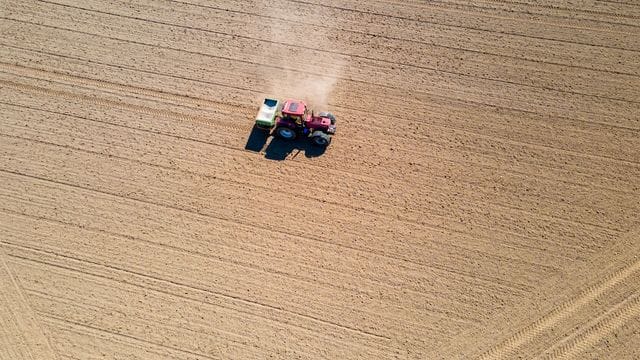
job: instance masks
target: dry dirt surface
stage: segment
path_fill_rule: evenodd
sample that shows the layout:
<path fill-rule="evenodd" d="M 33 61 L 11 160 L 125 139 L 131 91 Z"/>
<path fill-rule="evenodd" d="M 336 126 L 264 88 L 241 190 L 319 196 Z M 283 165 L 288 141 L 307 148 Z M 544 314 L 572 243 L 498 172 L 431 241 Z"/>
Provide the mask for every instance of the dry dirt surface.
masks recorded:
<path fill-rule="evenodd" d="M 281 0 L 275 1 L 207 0 L 0 0 L 0 359 L 477 359 L 520 358 L 639 359 L 640 351 L 640 1 L 552 0 Z M 260 101 L 266 96 L 297 96 L 335 113 L 339 132 L 325 153 L 268 142 L 259 151 L 247 148 Z"/>

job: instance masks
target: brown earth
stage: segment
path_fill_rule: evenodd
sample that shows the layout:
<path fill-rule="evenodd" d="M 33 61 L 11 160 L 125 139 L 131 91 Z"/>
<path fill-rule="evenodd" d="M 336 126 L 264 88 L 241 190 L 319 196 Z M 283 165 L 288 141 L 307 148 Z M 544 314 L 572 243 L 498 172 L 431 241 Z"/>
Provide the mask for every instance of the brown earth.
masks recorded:
<path fill-rule="evenodd" d="M 273 358 L 386 359 L 601 358 L 638 359 L 640 352 L 640 3 L 633 1 L 480 1 L 310 0 L 246 1 L 2 0 L 0 8 L 0 359 L 254 359 Z M 325 154 L 268 146 L 259 152 L 245 150 L 259 102 L 266 96 L 303 96 L 326 89 L 328 108 L 338 117 L 338 133 Z"/>

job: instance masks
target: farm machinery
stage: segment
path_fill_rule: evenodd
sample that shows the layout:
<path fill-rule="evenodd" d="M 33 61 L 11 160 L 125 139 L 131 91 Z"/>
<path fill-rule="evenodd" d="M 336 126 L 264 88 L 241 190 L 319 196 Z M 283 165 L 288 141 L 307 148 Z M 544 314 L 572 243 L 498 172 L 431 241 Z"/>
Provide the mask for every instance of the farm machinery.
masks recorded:
<path fill-rule="evenodd" d="M 267 132 L 271 133 L 279 138 L 286 140 L 293 140 L 297 138 L 306 137 L 316 146 L 325 147 L 329 145 L 332 137 L 336 131 L 335 118 L 333 114 L 326 112 L 321 112 L 316 115 L 313 111 L 309 111 L 306 103 L 300 100 L 288 99 L 281 102 L 275 99 L 266 98 L 261 106 L 255 121 L 256 127 Z"/>

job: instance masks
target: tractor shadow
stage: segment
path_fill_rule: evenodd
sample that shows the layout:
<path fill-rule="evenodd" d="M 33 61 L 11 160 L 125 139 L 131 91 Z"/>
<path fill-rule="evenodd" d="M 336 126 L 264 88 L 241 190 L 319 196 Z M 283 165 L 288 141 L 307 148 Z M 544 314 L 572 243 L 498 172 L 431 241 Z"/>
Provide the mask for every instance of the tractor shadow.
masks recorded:
<path fill-rule="evenodd" d="M 245 149 L 254 152 L 260 152 L 264 149 L 264 157 L 271 160 L 283 161 L 293 153 L 293 157 L 297 156 L 303 152 L 305 157 L 310 158 L 322 156 L 325 152 L 327 148 L 315 146 L 306 138 L 301 138 L 291 141 L 272 136 L 266 131 L 254 127 L 246 142 Z M 267 145 L 265 150 L 265 145 Z"/>
<path fill-rule="evenodd" d="M 265 130 L 260 129 L 254 126 L 248 138 L 245 146 L 245 150 L 256 152 L 261 152 L 265 145 L 269 137 L 269 132 Z"/>
<path fill-rule="evenodd" d="M 310 141 L 304 138 L 291 141 L 289 140 L 284 140 L 277 137 L 272 137 L 265 151 L 265 158 L 272 160 L 276 160 L 281 161 L 286 159 L 290 154 L 294 153 L 293 158 L 304 152 L 304 157 L 311 158 L 323 155 L 326 149 L 325 148 L 312 145 Z"/>

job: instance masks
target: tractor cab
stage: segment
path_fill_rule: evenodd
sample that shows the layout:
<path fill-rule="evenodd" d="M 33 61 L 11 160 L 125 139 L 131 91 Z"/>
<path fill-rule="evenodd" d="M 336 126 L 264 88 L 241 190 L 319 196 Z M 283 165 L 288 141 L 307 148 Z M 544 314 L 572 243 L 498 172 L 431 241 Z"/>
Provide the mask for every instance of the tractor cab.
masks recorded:
<path fill-rule="evenodd" d="M 283 120 L 292 122 L 298 127 L 302 127 L 306 120 L 307 114 L 307 108 L 306 104 L 302 101 L 294 100 L 286 100 L 283 104 L 281 112 Z"/>

